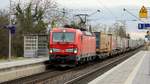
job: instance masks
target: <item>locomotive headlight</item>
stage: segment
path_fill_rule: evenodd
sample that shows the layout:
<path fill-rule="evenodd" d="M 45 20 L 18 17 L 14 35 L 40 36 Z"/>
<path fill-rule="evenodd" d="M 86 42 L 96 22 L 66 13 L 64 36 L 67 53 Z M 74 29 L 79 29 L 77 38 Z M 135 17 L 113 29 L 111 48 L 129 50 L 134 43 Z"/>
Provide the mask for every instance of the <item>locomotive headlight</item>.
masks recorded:
<path fill-rule="evenodd" d="M 60 52 L 60 49 L 52 48 L 48 51 L 51 53 L 56 52 Z"/>
<path fill-rule="evenodd" d="M 51 53 L 54 51 L 51 49 L 48 51 Z"/>
<path fill-rule="evenodd" d="M 66 52 L 73 52 L 75 50 L 73 49 L 66 49 Z"/>
<path fill-rule="evenodd" d="M 74 50 L 75 55 L 77 52 L 78 52 L 76 47 Z"/>
<path fill-rule="evenodd" d="M 54 51 L 52 52 L 60 52 L 60 49 L 55 48 L 51 49 Z"/>
<path fill-rule="evenodd" d="M 77 51 L 77 48 L 72 48 L 70 49 L 66 49 L 66 52 L 75 53 L 76 55 Z"/>

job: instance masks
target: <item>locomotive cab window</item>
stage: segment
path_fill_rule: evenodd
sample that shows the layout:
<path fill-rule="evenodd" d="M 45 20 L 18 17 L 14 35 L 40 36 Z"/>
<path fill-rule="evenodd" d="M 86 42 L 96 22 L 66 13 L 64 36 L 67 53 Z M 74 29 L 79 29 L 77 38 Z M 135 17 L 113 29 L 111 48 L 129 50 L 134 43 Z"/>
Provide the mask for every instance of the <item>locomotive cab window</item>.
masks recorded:
<path fill-rule="evenodd" d="M 53 35 L 53 42 L 74 42 L 75 34 L 76 33 L 70 32 L 54 32 Z"/>

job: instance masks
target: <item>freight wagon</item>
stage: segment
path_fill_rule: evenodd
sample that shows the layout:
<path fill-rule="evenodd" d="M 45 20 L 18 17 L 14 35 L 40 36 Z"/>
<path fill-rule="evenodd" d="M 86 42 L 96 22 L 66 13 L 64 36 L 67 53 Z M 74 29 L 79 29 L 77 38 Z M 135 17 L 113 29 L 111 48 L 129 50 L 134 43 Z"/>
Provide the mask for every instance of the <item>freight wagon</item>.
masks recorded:
<path fill-rule="evenodd" d="M 103 32 L 94 32 L 96 37 L 96 51 L 97 55 L 99 58 L 103 58 L 107 56 L 109 56 L 109 51 L 110 51 L 109 47 L 110 49 L 109 39 L 107 34 Z"/>
<path fill-rule="evenodd" d="M 136 48 L 139 47 L 145 43 L 141 40 L 142 41 L 138 41 L 127 38 L 122 38 L 118 36 L 115 36 L 111 34 L 107 34 L 102 32 L 94 32 L 96 36 L 96 48 L 97 56 L 99 56 L 99 58 L 104 58 L 109 56 L 113 56 L 119 54 L 121 54 L 128 51 Z"/>

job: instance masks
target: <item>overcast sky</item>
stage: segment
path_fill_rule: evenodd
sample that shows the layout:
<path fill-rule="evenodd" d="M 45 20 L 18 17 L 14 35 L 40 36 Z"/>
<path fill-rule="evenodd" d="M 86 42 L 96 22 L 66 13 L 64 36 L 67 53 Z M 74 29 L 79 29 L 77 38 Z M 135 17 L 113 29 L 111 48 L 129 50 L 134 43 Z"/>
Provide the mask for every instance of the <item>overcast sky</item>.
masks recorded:
<path fill-rule="evenodd" d="M 100 9 L 102 13 L 96 14 L 92 17 L 91 16 L 91 20 L 95 23 L 95 22 L 97 23 L 101 23 L 110 25 L 116 21 L 117 20 L 126 20 L 128 29 L 127 28 L 128 32 L 132 32 L 137 33 L 135 32 L 140 32 L 140 36 L 142 36 L 142 31 L 139 31 L 137 28 L 137 26 L 138 22 L 129 21 L 132 20 L 136 19 L 136 18 L 127 13 L 123 11 L 123 8 L 125 8 L 129 10 L 131 12 L 138 17 L 138 14 L 139 10 L 143 5 L 147 7 L 150 7 L 150 0 L 55 0 L 58 2 L 58 6 L 64 8 L 74 9 L 78 9 L 78 12 L 82 12 L 82 13 L 86 12 L 87 14 L 87 10 L 91 10 L 92 11 L 88 12 L 89 14 L 96 10 L 96 9 Z M 9 0 L 0 0 L 0 8 L 8 8 L 9 2 Z M 15 0 L 17 1 L 19 0 Z"/>
<path fill-rule="evenodd" d="M 134 17 L 126 12 L 123 11 L 123 7 L 124 8 L 128 9 L 131 13 L 138 17 L 138 13 L 140 9 L 143 5 L 147 7 L 150 7 L 150 0 L 57 0 L 57 2 L 58 2 L 60 6 L 67 8 L 77 8 L 81 9 L 79 8 L 96 9 L 100 9 L 101 11 L 101 13 L 100 14 L 96 14 L 94 18 L 95 18 L 97 19 L 92 21 L 95 23 L 95 22 L 100 23 L 107 24 L 109 25 L 113 23 L 117 20 L 126 20 L 127 28 L 128 26 L 127 31 L 130 32 L 131 32 L 133 38 L 142 37 L 144 37 L 145 32 L 141 31 L 141 30 L 139 31 L 137 27 L 138 21 L 134 22 L 130 20 L 133 20 L 138 19 Z"/>

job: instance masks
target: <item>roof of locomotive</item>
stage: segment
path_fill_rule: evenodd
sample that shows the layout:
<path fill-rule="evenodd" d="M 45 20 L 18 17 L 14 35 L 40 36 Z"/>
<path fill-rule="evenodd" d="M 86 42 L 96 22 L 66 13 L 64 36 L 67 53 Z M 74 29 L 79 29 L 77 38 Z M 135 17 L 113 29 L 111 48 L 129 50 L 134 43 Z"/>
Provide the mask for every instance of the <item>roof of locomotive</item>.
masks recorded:
<path fill-rule="evenodd" d="M 79 29 L 69 28 L 53 28 L 52 31 L 55 32 L 62 32 L 63 31 L 72 32 L 81 31 Z"/>
<path fill-rule="evenodd" d="M 80 29 L 70 28 L 54 28 L 53 27 L 52 32 L 61 32 L 65 31 L 66 32 L 75 32 L 82 33 L 82 34 L 90 36 L 94 36 L 95 35 L 91 32 L 85 31 L 81 31 Z"/>

